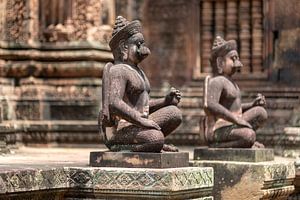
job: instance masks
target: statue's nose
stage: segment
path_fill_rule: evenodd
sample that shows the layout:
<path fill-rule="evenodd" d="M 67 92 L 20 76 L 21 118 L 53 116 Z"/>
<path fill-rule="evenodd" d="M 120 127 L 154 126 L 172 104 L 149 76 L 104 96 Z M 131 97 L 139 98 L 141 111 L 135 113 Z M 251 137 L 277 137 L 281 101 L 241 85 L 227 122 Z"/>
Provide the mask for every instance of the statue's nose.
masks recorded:
<path fill-rule="evenodd" d="M 237 59 L 234 63 L 234 67 L 238 68 L 242 68 L 243 66 L 243 64 L 238 60 Z"/>
<path fill-rule="evenodd" d="M 139 54 L 143 57 L 145 57 L 151 54 L 151 52 L 149 48 L 145 46 L 142 46 L 139 51 Z"/>
<path fill-rule="evenodd" d="M 143 46 L 141 50 L 141 53 L 145 55 L 150 55 L 151 53 L 150 49 L 148 48 L 149 47 Z"/>

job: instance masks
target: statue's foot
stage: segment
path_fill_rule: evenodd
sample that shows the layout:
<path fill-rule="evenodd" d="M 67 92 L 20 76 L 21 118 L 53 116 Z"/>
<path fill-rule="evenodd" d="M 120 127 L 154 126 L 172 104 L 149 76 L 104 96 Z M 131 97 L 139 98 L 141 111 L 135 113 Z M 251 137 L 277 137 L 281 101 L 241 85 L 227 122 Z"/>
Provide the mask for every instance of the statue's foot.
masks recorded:
<path fill-rule="evenodd" d="M 256 141 L 255 142 L 252 146 L 251 148 L 265 148 L 265 146 L 263 144 Z"/>
<path fill-rule="evenodd" d="M 173 145 L 170 145 L 164 144 L 162 150 L 162 152 L 178 152 L 179 151 L 177 147 Z"/>

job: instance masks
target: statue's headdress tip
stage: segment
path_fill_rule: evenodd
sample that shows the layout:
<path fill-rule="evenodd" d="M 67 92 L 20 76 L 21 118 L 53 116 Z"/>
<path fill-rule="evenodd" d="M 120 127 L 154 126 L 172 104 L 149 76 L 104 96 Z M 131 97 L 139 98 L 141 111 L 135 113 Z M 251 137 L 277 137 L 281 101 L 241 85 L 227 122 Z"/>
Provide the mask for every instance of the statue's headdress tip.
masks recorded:
<path fill-rule="evenodd" d="M 220 36 L 216 36 L 216 37 L 213 43 L 213 48 L 212 46 L 213 50 L 215 48 L 217 48 L 225 44 L 227 42 Z"/>

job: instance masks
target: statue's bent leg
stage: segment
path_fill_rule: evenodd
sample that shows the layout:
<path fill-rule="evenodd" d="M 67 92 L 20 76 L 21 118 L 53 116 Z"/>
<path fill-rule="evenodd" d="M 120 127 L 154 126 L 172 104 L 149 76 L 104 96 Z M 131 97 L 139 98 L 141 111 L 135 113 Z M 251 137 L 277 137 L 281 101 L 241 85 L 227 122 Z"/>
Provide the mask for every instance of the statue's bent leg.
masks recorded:
<path fill-rule="evenodd" d="M 266 121 L 268 117 L 266 110 L 262 107 L 261 106 L 257 106 L 250 109 L 243 113 L 243 119 L 248 122 L 250 123 L 254 130 L 256 130 L 263 125 Z"/>
<path fill-rule="evenodd" d="M 214 134 L 215 134 L 215 142 L 209 146 L 212 146 L 210 147 L 223 148 L 251 148 L 255 142 L 256 138 L 256 135 L 253 129 L 247 128 L 238 127 L 235 125 L 231 125 L 233 126 L 224 127 L 216 130 Z"/>
<path fill-rule="evenodd" d="M 161 130 L 163 133 L 165 137 L 169 135 L 172 132 L 181 124 L 182 120 L 182 113 L 178 107 L 172 105 L 171 106 L 167 106 L 160 109 L 150 114 L 149 118 L 156 122 L 161 128 Z"/>
<path fill-rule="evenodd" d="M 111 146 L 110 150 L 120 151 L 121 150 L 126 150 L 142 152 L 160 152 L 163 147 L 164 141 L 164 136 L 162 132 L 154 129 L 146 129 L 138 127 L 134 125 L 130 125 L 119 130 L 117 132 L 113 137 L 110 142 Z"/>

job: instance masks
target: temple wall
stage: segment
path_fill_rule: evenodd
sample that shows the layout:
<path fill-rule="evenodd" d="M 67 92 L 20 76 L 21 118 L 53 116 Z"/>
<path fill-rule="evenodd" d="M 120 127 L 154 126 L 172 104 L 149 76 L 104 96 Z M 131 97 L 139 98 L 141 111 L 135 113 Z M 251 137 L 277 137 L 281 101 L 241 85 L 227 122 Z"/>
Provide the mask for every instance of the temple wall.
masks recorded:
<path fill-rule="evenodd" d="M 15 142 L 28 143 L 89 143 L 93 141 L 100 142 L 101 138 L 97 133 L 96 120 L 98 114 L 100 102 L 102 68 L 106 62 L 113 60 L 109 49 L 108 43 L 115 17 L 115 8 L 114 1 L 100 0 L 67 0 L 63 1 L 53 0 L 3 0 L 0 5 L 1 10 L 0 21 L 1 30 L 0 37 L 0 50 L 1 108 L 1 117 L 4 123 L 13 123 L 17 136 Z"/>

